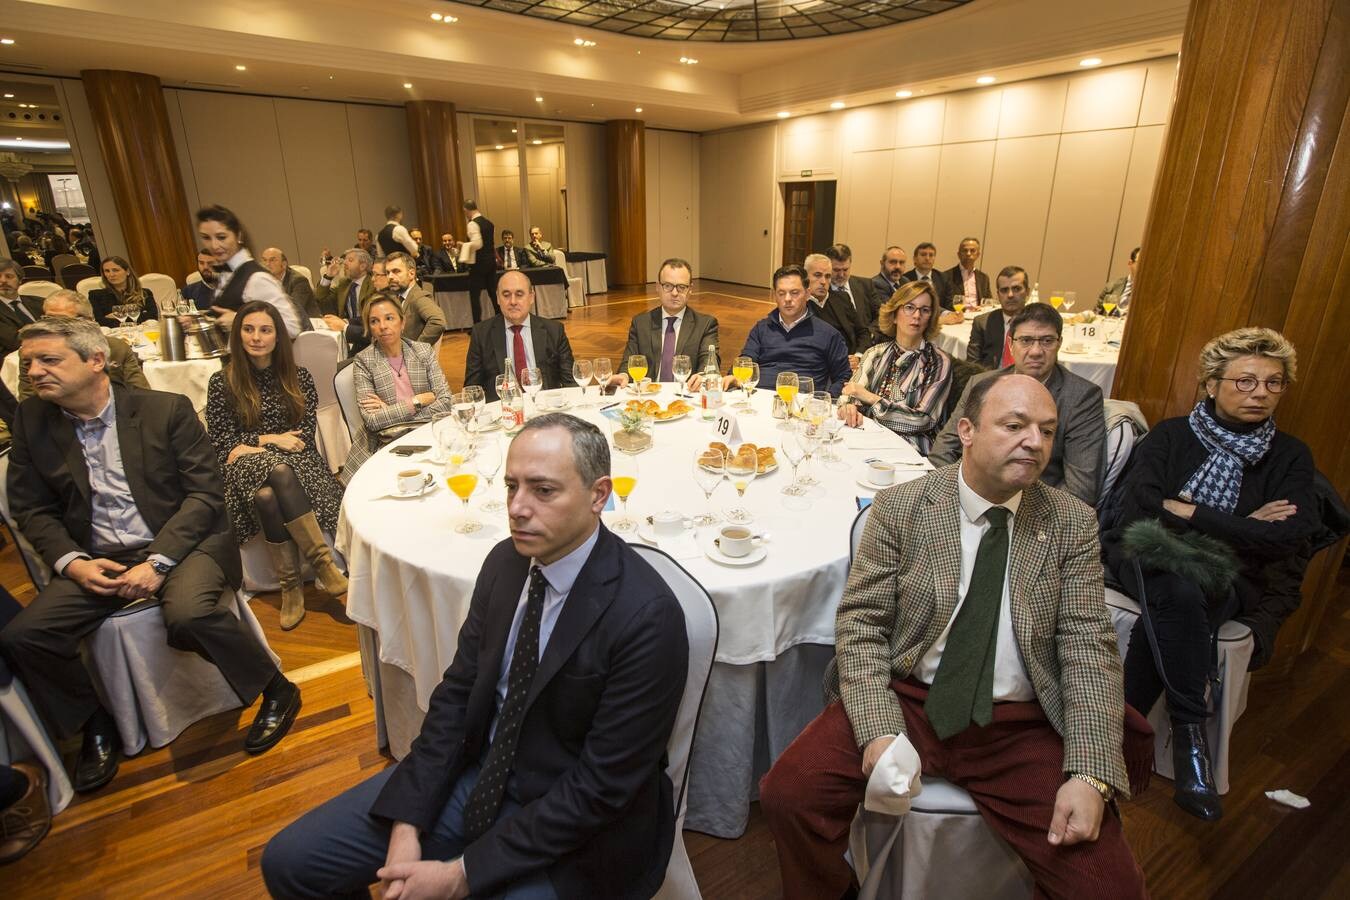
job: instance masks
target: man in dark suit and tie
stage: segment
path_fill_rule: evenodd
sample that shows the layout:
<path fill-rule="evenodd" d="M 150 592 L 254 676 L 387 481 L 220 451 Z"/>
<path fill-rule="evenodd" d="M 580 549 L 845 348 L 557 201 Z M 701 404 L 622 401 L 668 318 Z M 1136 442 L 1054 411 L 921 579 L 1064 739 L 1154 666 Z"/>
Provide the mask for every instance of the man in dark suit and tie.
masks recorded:
<path fill-rule="evenodd" d="M 877 323 L 880 301 L 868 279 L 851 275 L 852 255 L 851 249 L 847 244 L 837 243 L 826 249 L 823 254 L 830 260 L 832 268 L 830 286 L 831 292 L 842 293 L 861 319 L 868 325 L 869 333 L 867 344 L 858 351 L 861 352 L 871 345 L 873 334 L 877 333 Z"/>
<path fill-rule="evenodd" d="M 709 347 L 720 347 L 718 320 L 713 316 L 699 312 L 687 305 L 692 279 L 691 265 L 681 258 L 670 258 L 661 263 L 658 273 L 661 306 L 632 317 L 623 359 L 638 353 L 647 358 L 653 381 L 674 382 L 673 358 L 678 355 L 690 357 L 691 372 L 701 372 L 709 360 Z"/>
<path fill-rule="evenodd" d="M 943 273 L 949 292 L 949 297 L 963 296 L 967 304 L 974 305 L 972 298 L 985 299 L 992 297 L 988 275 L 975 267 L 981 255 L 981 246 L 979 240 L 973 237 L 968 237 L 962 240 L 958 248 L 958 265 Z"/>
<path fill-rule="evenodd" d="M 16 351 L 19 346 L 18 332 L 21 328 L 42 317 L 42 298 L 20 295 L 19 289 L 23 279 L 22 267 L 13 259 L 0 259 L 0 356 Z"/>
<path fill-rule="evenodd" d="M 447 233 L 440 235 L 441 248 L 431 253 L 432 267 L 432 274 L 452 274 L 464 270 L 458 260 L 459 248 L 452 234 Z"/>
<path fill-rule="evenodd" d="M 520 374 L 527 366 L 540 368 L 545 391 L 572 385 L 573 354 L 562 322 L 533 315 L 530 311 L 534 301 L 534 289 L 527 274 L 519 270 L 510 270 L 501 275 L 497 288 L 500 313 L 475 325 L 471 331 L 463 384 L 482 386 L 488 402 L 496 401 L 495 378 L 504 373 L 502 365 L 506 360 L 514 383 L 520 384 Z"/>
<path fill-rule="evenodd" d="M 968 360 L 989 369 L 1001 368 L 1013 363 L 1013 355 L 1007 327 L 1014 317 L 1025 307 L 1029 292 L 1029 280 L 1025 270 L 1017 266 L 1008 266 L 1001 270 L 996 280 L 1000 308 L 980 315 L 973 321 L 966 356 Z"/>
<path fill-rule="evenodd" d="M 611 492 L 608 440 L 593 424 L 556 412 L 531 419 L 510 445 L 505 470 L 511 538 L 496 545 L 483 563 L 450 667 L 433 693 L 420 735 L 403 761 L 312 811 L 274 837 L 263 852 L 262 871 L 269 891 L 276 898 L 357 896 L 378 878 L 384 890 L 415 897 L 648 898 L 661 886 L 673 843 L 675 801 L 664 758 L 686 679 L 688 647 L 683 615 L 669 588 L 645 562 L 601 524 L 600 516 Z"/>
<path fill-rule="evenodd" d="M 889 299 L 904 281 L 905 268 L 907 264 L 907 254 L 903 247 L 894 245 L 887 247 L 881 259 L 879 273 L 872 278 L 871 284 L 879 306 Z"/>
<path fill-rule="evenodd" d="M 349 355 L 354 355 L 369 345 L 365 317 L 365 311 L 376 289 L 370 276 L 371 258 L 364 250 L 351 249 L 340 258 L 334 258 L 322 274 L 314 296 L 324 313 L 323 319 L 330 329 L 344 333 L 349 345 Z M 343 270 L 343 277 L 338 277 L 339 264 Z"/>
<path fill-rule="evenodd" d="M 215 664 L 246 707 L 261 693 L 264 700 L 243 745 L 250 753 L 264 752 L 283 737 L 300 707 L 300 691 L 279 672 L 265 648 L 234 614 L 231 588 L 241 584 L 240 556 L 226 509 L 216 455 L 190 403 L 181 395 L 111 386 L 105 370 L 109 344 L 94 321 L 57 317 L 24 327 L 21 350 L 36 396 L 20 405 L 15 421 L 8 483 L 9 501 L 20 529 L 57 576 L 0 633 L 0 651 L 17 668 L 49 727 L 62 738 L 84 731 L 75 778 L 76 790 L 91 791 L 113 779 L 121 755 L 115 722 L 100 703 L 79 653 L 80 641 L 120 607 L 153 596 L 160 599 L 170 647 L 196 653 Z"/>
<path fill-rule="evenodd" d="M 813 253 L 806 257 L 804 267 L 809 279 L 808 288 L 814 314 L 839 332 L 843 338 L 849 355 L 850 367 L 856 369 L 861 353 L 871 345 L 871 330 L 859 310 L 852 304 L 845 293 L 829 290 L 832 268 L 830 259 L 823 254 Z"/>
<path fill-rule="evenodd" d="M 501 234 L 502 244 L 497 247 L 496 255 L 502 268 L 506 270 L 524 268 L 533 264 L 529 259 L 529 254 L 514 245 L 514 233 L 508 229 L 504 229 Z"/>
<path fill-rule="evenodd" d="M 497 264 L 494 246 L 495 225 L 479 212 L 475 201 L 469 200 L 462 204 L 466 214 L 468 238 L 466 242 L 467 250 L 461 248 L 461 258 L 470 264 L 469 291 L 475 323 L 484 318 L 484 308 L 481 302 L 481 294 L 486 292 L 496 314 L 500 311 L 495 297 Z"/>
<path fill-rule="evenodd" d="M 941 307 L 951 310 L 951 304 L 949 286 L 942 272 L 934 269 L 937 253 L 935 245 L 930 242 L 923 242 L 915 246 L 913 257 L 915 267 L 904 275 L 905 281 L 924 281 L 932 283 L 937 291 Z"/>

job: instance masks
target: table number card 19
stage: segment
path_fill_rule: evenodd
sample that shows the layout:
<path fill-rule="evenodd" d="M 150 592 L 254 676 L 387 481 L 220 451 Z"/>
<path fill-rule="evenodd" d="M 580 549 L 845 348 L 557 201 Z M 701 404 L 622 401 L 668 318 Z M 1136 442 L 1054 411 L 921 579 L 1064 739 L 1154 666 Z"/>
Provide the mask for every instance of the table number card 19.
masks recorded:
<path fill-rule="evenodd" d="M 725 407 L 719 410 L 713 424 L 714 428 L 715 438 L 733 448 L 737 447 L 743 443 L 736 415 Z"/>

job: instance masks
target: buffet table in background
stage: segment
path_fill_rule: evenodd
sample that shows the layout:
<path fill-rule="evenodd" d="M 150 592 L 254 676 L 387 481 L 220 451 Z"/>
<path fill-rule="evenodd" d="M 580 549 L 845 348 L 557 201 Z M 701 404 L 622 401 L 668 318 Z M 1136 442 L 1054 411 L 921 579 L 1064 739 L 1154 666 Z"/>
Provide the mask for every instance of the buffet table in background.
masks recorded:
<path fill-rule="evenodd" d="M 902 463 L 900 479 L 919 477 L 928 466 L 907 443 L 866 419 L 864 429 L 845 429 L 842 441 L 833 445 L 843 461 L 832 469 L 817 461 L 812 472 L 822 482 L 804 499 L 781 494 L 792 473 L 779 450 L 779 468 L 751 482 L 742 504 L 755 515 L 754 528 L 769 532 L 767 558 L 747 567 L 725 567 L 697 551 L 678 560 L 711 594 L 720 618 L 720 640 L 691 759 L 687 828 L 731 838 L 743 831 L 759 777 L 823 706 L 822 674 L 833 655 L 835 613 L 848 570 L 850 529 L 858 510 L 858 498 L 874 492 L 858 483 L 866 458 L 876 456 Z M 422 498 L 391 498 L 398 471 L 409 468 L 410 460 L 382 449 L 359 470 L 346 491 L 336 542 L 350 566 L 347 614 L 360 625 L 362 650 L 376 703 L 379 738 L 399 758 L 418 731 L 431 694 L 454 656 L 457 638 L 482 561 L 493 545 L 508 537 L 505 512 L 491 516 L 478 508 L 489 494 L 482 482 L 473 499 L 474 514 L 485 528 L 467 536 L 451 531 L 461 514 L 459 501 L 445 488 L 441 469 L 426 454 L 411 461 L 436 474 L 437 489 Z M 704 496 L 691 477 L 696 452 L 710 442 L 712 426 L 694 412 L 685 419 L 653 424 L 654 446 L 636 457 L 640 478 L 628 506 L 636 519 L 670 508 L 692 516 L 705 511 Z M 783 433 L 770 413 L 772 393 L 760 390 L 753 400 L 759 414 L 739 416 L 745 440 L 778 448 Z M 736 502 L 734 489 L 724 482 L 713 495 L 713 507 L 723 510 Z M 395 443 L 433 445 L 429 426 L 424 426 Z M 569 410 L 611 432 L 610 422 L 594 408 Z M 497 431 L 479 437 L 499 441 L 505 454 L 507 440 Z M 664 406 L 674 397 L 669 385 L 656 399 Z M 491 493 L 506 498 L 500 472 Z M 698 533 L 698 541 L 710 540 L 715 527 Z M 560 393 L 575 401 L 577 389 Z"/>
<path fill-rule="evenodd" d="M 469 274 L 464 272 L 426 276 L 422 280 L 430 285 L 435 298 L 446 318 L 446 328 L 451 331 L 471 328 L 474 323 L 472 305 L 469 294 Z M 550 318 L 566 318 L 568 309 L 566 273 L 562 268 L 555 266 L 520 269 L 528 275 L 535 290 L 534 314 Z M 484 298 L 485 314 L 491 314 L 491 306 Z"/>

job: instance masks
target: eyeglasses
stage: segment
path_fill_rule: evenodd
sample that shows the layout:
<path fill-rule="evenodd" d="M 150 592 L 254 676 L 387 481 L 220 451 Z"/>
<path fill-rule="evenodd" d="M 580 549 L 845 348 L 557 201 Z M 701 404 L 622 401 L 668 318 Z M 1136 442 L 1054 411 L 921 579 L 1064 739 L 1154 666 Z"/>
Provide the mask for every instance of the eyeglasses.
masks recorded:
<path fill-rule="evenodd" d="M 691 285 L 687 284 L 676 284 L 661 282 L 660 287 L 664 292 L 678 294 L 687 294 L 691 289 Z"/>
<path fill-rule="evenodd" d="M 906 304 L 900 308 L 900 312 L 907 316 L 915 316 L 916 314 L 922 317 L 931 315 L 933 307 L 929 306 L 919 307 L 912 304 Z"/>
<path fill-rule="evenodd" d="M 1037 345 L 1047 350 L 1052 348 L 1061 341 L 1059 336 L 1046 336 L 1037 337 L 1029 336 L 1014 337 L 1011 341 L 1024 349 L 1029 349 Z"/>
<path fill-rule="evenodd" d="M 1230 381 L 1234 383 L 1238 391 L 1245 393 L 1253 392 L 1261 381 L 1253 376 L 1248 375 L 1237 378 L 1219 378 L 1215 380 Z M 1270 393 L 1274 394 L 1283 393 L 1288 383 L 1283 378 L 1271 377 L 1264 381 L 1265 388 Z"/>

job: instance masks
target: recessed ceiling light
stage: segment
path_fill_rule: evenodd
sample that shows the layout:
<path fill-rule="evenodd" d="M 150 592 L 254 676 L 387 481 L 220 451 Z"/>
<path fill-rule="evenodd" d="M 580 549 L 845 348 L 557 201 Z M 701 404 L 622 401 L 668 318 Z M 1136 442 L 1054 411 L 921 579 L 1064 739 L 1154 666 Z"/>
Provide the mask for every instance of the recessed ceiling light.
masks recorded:
<path fill-rule="evenodd" d="M 22 137 L 15 137 L 14 140 L 17 141 L 22 141 L 25 139 Z"/>
<path fill-rule="evenodd" d="M 913 92 L 909 90 L 901 90 L 896 92 L 895 96 L 898 98 L 908 98 L 913 96 Z"/>
<path fill-rule="evenodd" d="M 845 108 L 846 104 L 842 101 L 835 101 L 830 104 L 831 109 L 837 110 Z"/>
<path fill-rule="evenodd" d="M 531 141 L 533 145 L 540 145 L 543 143 L 541 139 L 535 139 Z"/>
<path fill-rule="evenodd" d="M 575 46 L 587 48 L 596 46 L 597 42 L 581 38 L 575 38 L 573 42 Z"/>
<path fill-rule="evenodd" d="M 635 110 L 636 113 L 642 113 L 643 111 L 643 107 L 636 107 Z"/>
<path fill-rule="evenodd" d="M 777 112 L 777 117 L 781 119 L 785 119 L 790 116 L 790 112 L 785 110 Z"/>
<path fill-rule="evenodd" d="M 402 86 L 406 89 L 410 89 L 413 88 L 413 84 L 409 82 L 405 82 Z"/>
<path fill-rule="evenodd" d="M 242 65 L 236 65 L 234 68 L 238 71 L 242 72 L 247 70 L 247 66 L 240 64 Z"/>
<path fill-rule="evenodd" d="M 987 85 L 995 83 L 997 79 L 991 75 L 985 75 L 976 79 L 976 83 L 982 85 Z"/>
<path fill-rule="evenodd" d="M 495 145 L 495 149 L 500 151 L 504 149 L 504 145 L 500 144 L 496 144 L 498 145 Z"/>
<path fill-rule="evenodd" d="M 699 63 L 699 59 L 683 56 L 679 60 L 680 64 L 691 65 L 695 65 Z"/>
<path fill-rule="evenodd" d="M 518 133 L 518 129 L 514 128 L 512 128 L 511 131 L 512 134 L 514 134 Z"/>
<path fill-rule="evenodd" d="M 11 38 L 0 38 L 0 45 L 11 45 L 15 44 L 15 40 Z"/>
<path fill-rule="evenodd" d="M 12 93 L 5 93 L 4 96 L 5 99 L 10 99 L 14 98 L 15 95 Z"/>
<path fill-rule="evenodd" d="M 544 98 L 541 96 L 537 96 L 534 98 L 536 103 L 537 102 L 541 102 L 540 103 L 544 102 Z"/>
<path fill-rule="evenodd" d="M 440 13 L 432 13 L 430 17 L 433 20 L 445 24 L 449 24 L 457 22 L 457 18 L 451 15 L 444 15 Z"/>
<path fill-rule="evenodd" d="M 1090 58 L 1085 58 L 1079 61 L 1079 67 L 1094 67 L 1099 65 L 1103 62 L 1100 58 L 1094 57 L 1088 57 Z"/>

